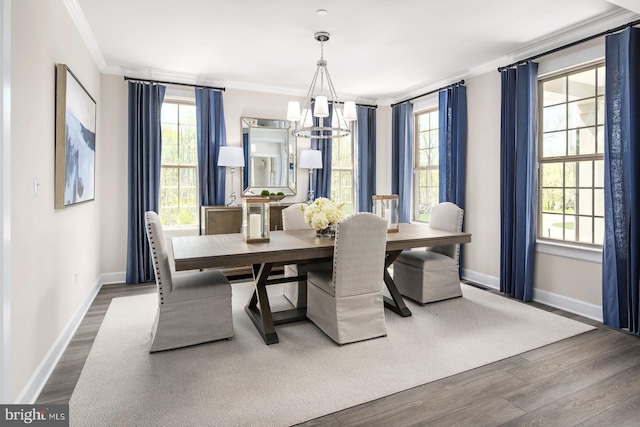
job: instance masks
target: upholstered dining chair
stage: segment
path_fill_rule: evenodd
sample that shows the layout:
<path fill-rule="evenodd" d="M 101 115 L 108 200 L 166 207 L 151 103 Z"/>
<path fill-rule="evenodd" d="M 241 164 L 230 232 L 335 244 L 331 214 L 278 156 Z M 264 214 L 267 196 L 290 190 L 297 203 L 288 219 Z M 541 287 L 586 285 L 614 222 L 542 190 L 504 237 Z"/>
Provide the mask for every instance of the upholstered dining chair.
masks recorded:
<path fill-rule="evenodd" d="M 386 329 L 382 288 L 386 249 L 387 224 L 385 220 L 370 213 L 358 213 L 349 216 L 338 223 L 335 237 L 333 266 L 332 270 L 309 270 L 307 279 L 308 287 L 307 317 L 339 345 L 383 336 L 387 334 Z"/>
<path fill-rule="evenodd" d="M 231 297 L 231 287 L 225 276 L 220 271 L 212 270 L 176 273 L 172 271 L 168 246 L 165 240 L 160 219 L 157 213 L 149 211 L 145 213 L 146 231 L 153 259 L 155 277 L 158 293 L 158 309 L 151 333 L 152 338 L 150 353 L 193 345 L 233 337 L 233 331 Z"/>
<path fill-rule="evenodd" d="M 393 263 L 393 279 L 400 293 L 422 304 L 439 301 L 462 296 L 459 273 L 459 258 L 460 244 L 430 247 L 425 250 L 404 250 Z M 463 210 L 453 203 L 445 202 L 432 207 L 429 224 L 431 228 L 449 231 L 462 231 Z"/>
<path fill-rule="evenodd" d="M 288 230 L 311 229 L 305 222 L 302 207 L 305 203 L 295 203 L 282 210 L 282 220 L 283 230 Z M 301 281 L 285 283 L 283 290 L 284 296 L 297 308 L 307 307 L 307 280 L 299 280 Z M 330 270 L 332 267 L 331 261 L 320 261 L 316 262 L 311 262 L 296 264 L 289 264 L 284 266 L 284 277 L 293 277 L 305 274 L 311 269 L 325 269 Z"/>

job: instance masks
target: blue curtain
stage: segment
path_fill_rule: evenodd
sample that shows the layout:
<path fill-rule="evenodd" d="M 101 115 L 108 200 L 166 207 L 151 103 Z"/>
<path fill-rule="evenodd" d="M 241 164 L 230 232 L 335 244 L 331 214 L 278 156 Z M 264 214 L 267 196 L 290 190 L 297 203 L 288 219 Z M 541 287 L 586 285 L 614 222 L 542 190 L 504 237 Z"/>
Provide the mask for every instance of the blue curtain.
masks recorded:
<path fill-rule="evenodd" d="M 640 133 L 638 128 L 640 85 L 640 30 L 632 27 L 620 33 L 606 37 L 605 136 L 605 171 L 604 184 L 605 206 L 605 226 L 602 269 L 603 273 L 603 323 L 616 328 L 627 328 L 631 333 L 640 334 L 640 308 L 639 304 L 640 284 Z"/>
<path fill-rule="evenodd" d="M 537 100 L 537 77 L 538 63 L 527 63 L 501 72 L 501 207 L 501 236 L 500 259 L 501 278 L 500 291 L 524 301 L 531 301 L 533 297 L 536 228 L 537 194 L 537 167 L 536 148 L 538 115 Z"/>
<path fill-rule="evenodd" d="M 249 186 L 249 182 L 248 171 L 250 166 L 249 149 L 249 141 L 248 128 L 247 132 L 243 132 L 242 139 L 243 152 L 245 167 L 243 167 L 242 177 L 242 181 L 241 190 Z"/>
<path fill-rule="evenodd" d="M 311 148 L 322 151 L 322 160 L 323 168 L 314 170 L 313 175 L 314 198 L 322 197 L 331 198 L 331 182 L 332 144 L 332 140 L 315 138 L 312 135 Z M 322 126 L 327 127 L 331 126 L 332 105 L 329 105 L 329 116 L 325 118 L 322 118 Z M 320 126 L 320 121 L 321 119 L 314 116 L 313 119 L 314 126 Z M 312 102 L 312 112 L 314 105 Z"/>
<path fill-rule="evenodd" d="M 219 205 L 225 205 L 225 192 L 226 168 L 217 166 L 220 146 L 226 146 L 226 133 L 223 103 L 223 95 L 221 91 L 203 88 L 195 88 L 196 104 L 197 142 L 198 161 L 199 199 L 200 206 Z"/>
<path fill-rule="evenodd" d="M 392 107 L 392 193 L 399 195 L 399 221 L 407 223 L 411 221 L 411 206 L 413 174 L 413 152 L 412 148 L 413 134 L 413 104 L 406 102 Z"/>
<path fill-rule="evenodd" d="M 465 195 L 466 162 L 467 126 L 467 109 L 466 86 L 457 85 L 439 92 L 439 202 L 451 202 L 464 209 Z"/>
<path fill-rule="evenodd" d="M 153 264 L 147 239 L 144 218 L 144 212 L 149 211 L 158 212 L 159 204 L 161 160 L 161 126 L 160 121 L 162 105 L 166 88 L 160 85 L 135 82 L 129 81 L 128 86 L 128 199 L 128 226 L 126 280 L 126 284 L 142 283 L 154 280 Z"/>
<path fill-rule="evenodd" d="M 357 211 L 362 212 L 372 212 L 372 197 L 375 193 L 376 187 L 376 108 L 361 106 L 357 106 L 357 120 L 355 138 L 355 160 L 356 166 L 355 177 L 356 203 Z"/>

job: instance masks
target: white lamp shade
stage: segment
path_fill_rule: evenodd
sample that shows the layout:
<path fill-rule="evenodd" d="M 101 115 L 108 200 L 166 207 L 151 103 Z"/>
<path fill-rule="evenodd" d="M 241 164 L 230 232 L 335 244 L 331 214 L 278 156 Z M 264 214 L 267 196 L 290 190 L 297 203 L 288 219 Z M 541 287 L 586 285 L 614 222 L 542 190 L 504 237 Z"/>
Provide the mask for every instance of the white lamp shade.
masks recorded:
<path fill-rule="evenodd" d="M 301 150 L 299 160 L 298 167 L 305 169 L 322 169 L 322 152 L 319 150 Z"/>
<path fill-rule="evenodd" d="M 295 101 L 290 101 L 289 103 L 288 101 L 287 118 L 288 121 L 299 121 L 301 117 L 300 114 L 300 106 L 299 102 Z"/>
<path fill-rule="evenodd" d="M 343 128 L 347 128 L 343 115 L 341 110 L 337 108 L 333 108 L 332 115 L 331 126 L 335 128 L 338 127 Z"/>
<path fill-rule="evenodd" d="M 218 162 L 218 166 L 237 167 L 245 167 L 243 150 L 241 147 L 221 146 L 219 151 Z"/>
<path fill-rule="evenodd" d="M 356 121 L 357 119 L 356 107 L 355 102 L 351 101 L 348 101 L 344 103 L 344 120 L 349 121 Z"/>
<path fill-rule="evenodd" d="M 329 116 L 328 101 L 326 96 L 317 96 L 315 100 L 314 109 L 314 116 L 317 117 L 322 118 L 327 117 Z"/>
<path fill-rule="evenodd" d="M 303 128 L 304 127 L 309 127 L 313 125 L 313 121 L 312 116 L 310 109 L 303 109 L 302 114 L 301 120 Z"/>

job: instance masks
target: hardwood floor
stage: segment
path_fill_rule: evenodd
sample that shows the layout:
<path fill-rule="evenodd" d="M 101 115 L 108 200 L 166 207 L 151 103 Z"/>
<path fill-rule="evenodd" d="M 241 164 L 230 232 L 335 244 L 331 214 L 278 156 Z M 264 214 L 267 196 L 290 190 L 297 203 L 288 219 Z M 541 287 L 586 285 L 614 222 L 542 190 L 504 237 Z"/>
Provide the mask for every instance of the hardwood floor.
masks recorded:
<path fill-rule="evenodd" d="M 597 322 L 537 303 L 528 303 L 539 308 L 595 326 L 596 330 L 484 366 L 306 422 L 302 426 L 413 426 L 418 425 L 441 426 L 463 425 L 476 426 L 511 426 L 534 425 L 568 426 L 640 426 L 640 337 L 608 328 Z M 155 284 L 133 286 L 119 285 L 105 285 L 99 293 L 42 392 L 36 403 L 68 403 L 107 309 L 112 298 L 155 292 Z"/>

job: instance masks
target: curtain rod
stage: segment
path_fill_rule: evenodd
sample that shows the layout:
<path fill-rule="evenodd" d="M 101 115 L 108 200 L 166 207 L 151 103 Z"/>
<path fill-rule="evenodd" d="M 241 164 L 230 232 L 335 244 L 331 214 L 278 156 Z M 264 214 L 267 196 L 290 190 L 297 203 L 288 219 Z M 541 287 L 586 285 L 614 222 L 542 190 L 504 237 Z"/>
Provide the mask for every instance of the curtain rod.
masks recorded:
<path fill-rule="evenodd" d="M 608 30 L 599 33 L 573 42 L 530 57 L 513 63 L 506 66 L 500 67 L 498 68 L 498 72 L 511 68 L 518 65 L 526 63 L 546 55 L 552 54 L 557 52 L 577 45 L 603 36 L 618 32 L 627 28 L 640 24 L 640 20 L 635 20 L 624 25 Z"/>
<path fill-rule="evenodd" d="M 225 91 L 227 89 L 223 87 L 217 87 L 201 85 L 192 84 L 184 83 L 180 83 L 164 81 L 153 80 L 137 78 L 129 77 L 124 75 L 124 80 L 127 81 L 127 80 L 144 82 L 155 83 L 175 85 L 184 86 L 194 87 L 198 87 L 217 90 L 221 91 Z"/>
<path fill-rule="evenodd" d="M 392 108 L 397 105 L 417 99 L 449 88 L 459 85 L 463 85 L 465 83 L 464 79 L 459 81 L 442 87 L 413 97 L 396 103 L 391 104 Z"/>

